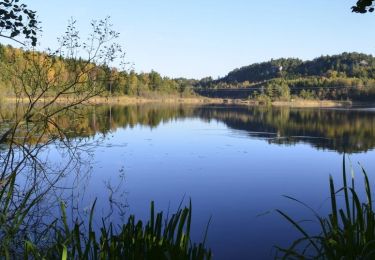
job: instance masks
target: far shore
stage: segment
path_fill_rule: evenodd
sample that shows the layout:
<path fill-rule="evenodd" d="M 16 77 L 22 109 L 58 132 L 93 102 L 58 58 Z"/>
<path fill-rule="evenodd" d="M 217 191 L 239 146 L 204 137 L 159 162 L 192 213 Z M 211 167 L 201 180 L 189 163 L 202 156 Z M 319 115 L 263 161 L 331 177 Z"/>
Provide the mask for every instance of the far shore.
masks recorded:
<path fill-rule="evenodd" d="M 147 104 L 153 103 L 164 104 L 189 104 L 193 105 L 206 104 L 228 104 L 250 106 L 265 106 L 270 105 L 276 107 L 315 108 L 345 107 L 353 106 L 351 101 L 318 100 L 293 99 L 290 101 L 274 101 L 268 105 L 255 100 L 212 98 L 200 96 L 184 97 L 177 97 L 171 96 L 154 98 L 122 96 L 115 96 L 113 97 L 94 97 L 85 103 L 91 104 L 102 105 L 108 104 L 111 105 L 124 105 Z M 61 104 L 71 102 L 71 99 L 67 98 L 60 98 L 55 102 Z M 17 102 L 15 98 L 8 97 L 1 99 L 4 101 L 2 102 L 13 103 Z M 49 102 L 48 98 L 41 100 L 41 102 Z M 25 98 L 24 102 L 28 102 Z"/>
<path fill-rule="evenodd" d="M 112 97 L 108 98 L 104 97 L 99 97 L 91 99 L 89 103 L 96 104 L 111 104 L 124 105 L 139 104 L 152 103 L 175 104 L 231 104 L 235 105 L 258 106 L 264 106 L 268 104 L 263 104 L 255 100 L 231 99 L 215 98 L 211 98 L 199 96 L 195 97 L 180 97 L 150 98 L 136 97 L 120 96 L 118 97 Z M 273 101 L 270 105 L 277 107 L 296 107 L 300 108 L 307 107 L 305 108 L 322 107 L 347 107 L 352 105 L 351 101 L 318 100 L 311 100 L 295 99 L 297 100 L 285 101 Z"/>
<path fill-rule="evenodd" d="M 344 101 L 324 100 L 307 100 L 297 99 L 299 100 L 285 101 L 276 101 L 272 102 L 273 107 L 274 106 L 282 106 L 299 107 L 303 108 L 304 107 L 323 107 L 321 108 L 327 107 L 325 108 L 332 107 L 351 107 L 353 102 L 349 101 Z"/>

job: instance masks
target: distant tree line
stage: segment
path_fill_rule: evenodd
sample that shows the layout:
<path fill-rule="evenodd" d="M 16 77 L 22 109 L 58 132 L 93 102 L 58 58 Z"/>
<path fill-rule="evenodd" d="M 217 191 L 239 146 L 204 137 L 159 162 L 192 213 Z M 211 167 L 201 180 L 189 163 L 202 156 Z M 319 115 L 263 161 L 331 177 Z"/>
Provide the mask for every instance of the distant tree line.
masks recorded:
<path fill-rule="evenodd" d="M 338 55 L 324 56 L 308 61 L 292 58 L 277 59 L 266 62 L 254 64 L 233 70 L 224 77 L 215 80 L 210 77 L 199 80 L 182 78 L 174 78 L 164 77 L 155 71 L 144 73 L 137 73 L 133 70 L 120 70 L 113 67 L 100 67 L 95 64 L 90 64 L 90 72 L 83 76 L 95 79 L 95 83 L 91 87 L 104 90 L 101 94 L 105 96 L 113 96 L 158 97 L 168 95 L 183 97 L 194 95 L 204 89 L 215 91 L 219 89 L 254 89 L 246 98 L 272 100 L 289 100 L 293 98 L 316 99 L 352 100 L 371 101 L 375 100 L 375 60 L 374 56 L 358 53 L 345 53 Z M 28 71 L 27 66 L 30 66 L 31 54 L 27 51 L 7 45 L 0 45 L 0 68 L 2 72 L 0 76 L 0 96 L 14 96 L 14 87 L 18 84 L 28 85 L 27 79 L 20 82 L 14 79 L 13 75 L 20 71 Z M 81 68 L 87 62 L 83 60 L 70 60 L 57 55 L 53 55 L 54 65 L 49 68 L 45 80 L 51 85 L 52 78 L 56 87 L 49 87 L 50 94 L 54 95 L 53 91 L 59 91 L 58 86 L 64 86 Z M 38 60 L 42 61 L 49 54 L 40 52 Z M 36 58 L 32 57 L 33 62 L 36 62 Z"/>
<path fill-rule="evenodd" d="M 97 88 L 106 90 L 101 95 L 119 96 L 124 95 L 133 96 L 152 97 L 160 95 L 169 95 L 188 96 L 193 94 L 193 87 L 197 81 L 182 78 L 176 79 L 165 77 L 154 71 L 146 73 L 137 73 L 133 70 L 129 71 L 125 70 L 121 71 L 112 67 L 99 67 L 95 64 L 91 64 L 90 75 L 83 75 L 86 77 L 91 77 L 96 79 Z M 0 68 L 2 72 L 0 76 L 0 96 L 12 96 L 14 92 L 14 87 L 15 81 L 13 76 L 17 70 L 28 70 L 27 66 L 30 66 L 31 53 L 18 48 L 14 48 L 9 45 L 5 46 L 0 44 Z M 57 85 L 64 85 L 71 77 L 76 76 L 82 64 L 86 64 L 84 60 L 71 60 L 61 57 L 61 59 L 58 54 L 53 57 L 54 61 L 54 65 L 49 68 L 47 79 L 49 78 L 60 82 L 53 82 Z M 50 54 L 44 53 L 38 53 L 40 62 Z M 51 88 L 50 91 L 57 91 L 59 90 Z M 36 62 L 36 58 L 32 57 L 33 62 Z M 22 84 L 27 84 L 27 82 L 22 82 Z M 70 65 L 74 62 L 74 66 Z M 50 93 L 52 96 L 54 93 Z"/>
<path fill-rule="evenodd" d="M 254 64 L 233 70 L 225 77 L 215 80 L 208 78 L 200 80 L 196 87 L 201 88 L 217 89 L 236 88 L 261 88 L 261 90 L 254 91 L 253 97 L 265 96 L 274 99 L 290 99 L 293 95 L 303 98 L 326 99 L 341 99 L 374 100 L 375 96 L 375 59 L 372 55 L 368 55 L 359 53 L 343 53 L 339 55 L 327 56 L 319 57 L 310 61 L 303 61 L 299 59 L 291 58 L 283 58 L 261 63 Z"/>

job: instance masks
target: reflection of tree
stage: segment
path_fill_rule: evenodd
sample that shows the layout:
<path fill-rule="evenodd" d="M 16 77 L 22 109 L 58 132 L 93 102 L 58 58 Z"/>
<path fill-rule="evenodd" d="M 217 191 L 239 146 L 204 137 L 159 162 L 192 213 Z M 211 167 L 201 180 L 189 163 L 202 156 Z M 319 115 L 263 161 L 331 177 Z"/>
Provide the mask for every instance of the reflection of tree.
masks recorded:
<path fill-rule="evenodd" d="M 143 125 L 153 128 L 164 122 L 180 119 L 197 117 L 209 121 L 213 119 L 221 121 L 231 128 L 246 131 L 253 137 L 268 139 L 269 143 L 282 144 L 294 144 L 300 142 L 308 143 L 317 148 L 327 149 L 349 153 L 367 151 L 375 147 L 375 114 L 371 112 L 351 110 L 309 109 L 269 108 L 211 106 L 156 105 L 148 105 L 120 106 L 107 107 L 105 106 L 83 107 L 68 115 L 60 115 L 58 119 L 59 125 L 63 126 L 69 138 L 80 137 L 89 137 L 99 133 L 106 134 L 119 128 L 132 128 L 137 125 Z"/>
<path fill-rule="evenodd" d="M 350 153 L 367 151 L 375 147 L 375 114 L 371 112 L 359 111 L 352 111 L 317 109 L 296 109 L 282 108 L 278 109 L 256 108 L 221 108 L 219 109 L 202 109 L 200 116 L 206 118 L 215 118 L 225 123 L 230 127 L 235 129 L 248 131 L 250 136 L 265 138 L 271 143 L 284 144 L 294 144 L 300 142 L 308 143 L 317 148 L 328 149 L 337 151 Z"/>

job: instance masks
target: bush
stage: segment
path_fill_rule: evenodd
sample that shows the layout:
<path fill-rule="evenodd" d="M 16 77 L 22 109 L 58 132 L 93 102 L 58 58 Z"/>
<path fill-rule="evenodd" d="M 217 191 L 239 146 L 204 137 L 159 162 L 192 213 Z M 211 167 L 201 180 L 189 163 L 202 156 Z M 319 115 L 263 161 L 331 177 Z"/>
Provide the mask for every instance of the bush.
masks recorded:
<path fill-rule="evenodd" d="M 264 94 L 261 94 L 256 97 L 256 101 L 261 105 L 271 105 L 272 103 L 272 101 L 270 97 Z"/>

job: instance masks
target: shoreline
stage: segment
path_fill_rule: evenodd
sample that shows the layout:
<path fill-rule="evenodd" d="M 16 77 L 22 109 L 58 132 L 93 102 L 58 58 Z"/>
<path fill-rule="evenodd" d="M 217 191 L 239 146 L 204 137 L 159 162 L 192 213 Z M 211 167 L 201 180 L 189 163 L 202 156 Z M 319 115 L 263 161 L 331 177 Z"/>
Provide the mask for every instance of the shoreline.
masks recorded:
<path fill-rule="evenodd" d="M 155 98 L 137 97 L 121 96 L 116 97 L 96 97 L 89 100 L 88 103 L 92 104 L 101 105 L 109 104 L 116 105 L 125 105 L 144 104 L 154 103 L 177 104 L 223 104 L 223 99 L 216 98 L 196 97 L 163 97 Z"/>
<path fill-rule="evenodd" d="M 296 100 L 294 101 L 276 101 L 272 102 L 272 106 L 279 107 L 287 106 L 291 107 L 302 108 L 323 108 L 344 107 L 350 107 L 353 105 L 353 101 L 345 101 L 325 100 Z"/>
<path fill-rule="evenodd" d="M 108 98 L 100 97 L 91 99 L 88 103 L 97 104 L 109 104 L 126 105 L 139 104 L 154 103 L 177 104 L 224 104 L 233 105 L 256 106 L 267 106 L 267 104 L 263 104 L 258 101 L 254 100 L 230 99 L 200 97 L 179 98 L 181 97 L 153 98 L 144 98 L 122 96 L 120 97 L 116 97 Z M 310 100 L 296 99 L 298 100 L 286 101 L 274 101 L 269 104 L 271 106 L 277 107 L 316 108 L 345 107 L 352 107 L 352 101 L 319 100 Z"/>
<path fill-rule="evenodd" d="M 321 100 L 309 100 L 299 99 L 288 101 L 274 101 L 268 104 L 262 103 L 258 101 L 254 100 L 233 99 L 213 98 L 199 96 L 197 97 L 165 97 L 153 98 L 139 97 L 119 96 L 114 97 L 95 97 L 85 102 L 85 104 L 100 105 L 125 105 L 148 104 L 152 103 L 159 104 L 161 103 L 166 104 L 188 104 L 192 105 L 205 104 L 230 105 L 257 106 L 261 107 L 264 106 L 283 107 L 306 108 L 322 108 L 345 107 L 351 107 L 353 103 L 349 101 Z M 11 97 L 4 97 L 3 100 L 7 103 L 15 103 L 16 99 Z M 68 98 L 60 98 L 55 102 L 62 104 L 67 103 L 71 100 Z M 47 97 L 39 102 L 44 102 L 49 101 Z"/>

